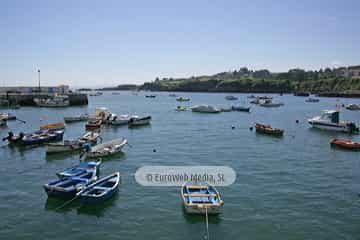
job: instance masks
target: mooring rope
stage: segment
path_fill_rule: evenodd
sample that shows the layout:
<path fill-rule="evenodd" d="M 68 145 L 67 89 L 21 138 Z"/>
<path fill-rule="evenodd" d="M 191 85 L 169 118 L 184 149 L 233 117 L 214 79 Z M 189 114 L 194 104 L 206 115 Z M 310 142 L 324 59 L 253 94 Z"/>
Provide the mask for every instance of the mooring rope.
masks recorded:
<path fill-rule="evenodd" d="M 207 234 L 206 239 L 209 240 L 210 239 L 209 232 L 208 217 L 207 207 L 205 207 L 206 222 L 206 232 Z"/>

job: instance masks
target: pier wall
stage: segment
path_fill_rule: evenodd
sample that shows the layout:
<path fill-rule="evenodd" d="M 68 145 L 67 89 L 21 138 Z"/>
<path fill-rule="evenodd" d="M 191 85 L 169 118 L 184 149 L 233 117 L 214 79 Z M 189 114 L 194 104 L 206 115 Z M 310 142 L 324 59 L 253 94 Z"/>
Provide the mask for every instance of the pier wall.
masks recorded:
<path fill-rule="evenodd" d="M 23 93 L 1 93 L 0 95 L 0 99 L 4 100 L 8 100 L 9 104 L 18 104 L 22 106 L 35 106 L 34 98 L 38 97 L 42 98 L 51 97 L 53 96 L 53 94 L 43 93 L 31 93 L 27 94 Z M 79 93 L 68 93 L 62 95 L 67 95 L 69 98 L 70 104 L 71 106 L 82 105 L 87 105 L 88 103 L 88 99 L 87 94 Z"/>

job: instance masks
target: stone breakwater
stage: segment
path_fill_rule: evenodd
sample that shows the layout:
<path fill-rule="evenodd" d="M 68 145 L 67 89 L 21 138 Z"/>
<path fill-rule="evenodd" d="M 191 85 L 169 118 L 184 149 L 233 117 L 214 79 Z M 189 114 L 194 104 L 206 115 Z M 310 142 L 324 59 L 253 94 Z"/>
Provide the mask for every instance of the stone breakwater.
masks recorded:
<path fill-rule="evenodd" d="M 42 93 L 40 94 L 23 94 L 25 93 L 19 94 L 13 93 L 9 94 L 3 93 L 5 94 L 0 94 L 0 99 L 2 100 L 6 100 L 11 104 L 18 104 L 22 106 L 35 106 L 34 98 L 39 97 L 44 98 L 54 96 L 51 94 Z M 88 99 L 87 94 L 79 93 L 67 93 L 69 94 L 64 94 L 62 95 L 67 95 L 69 97 L 70 105 L 72 106 L 87 105 L 88 103 Z"/>

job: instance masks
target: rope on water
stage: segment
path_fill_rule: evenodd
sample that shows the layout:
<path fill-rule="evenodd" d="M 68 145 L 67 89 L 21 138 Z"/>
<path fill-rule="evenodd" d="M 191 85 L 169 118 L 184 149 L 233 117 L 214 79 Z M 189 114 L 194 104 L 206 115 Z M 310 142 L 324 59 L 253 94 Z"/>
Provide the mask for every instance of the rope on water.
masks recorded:
<path fill-rule="evenodd" d="M 207 232 L 206 239 L 209 240 L 210 239 L 209 232 L 208 217 L 207 207 L 205 207 L 206 222 L 206 234 Z"/>

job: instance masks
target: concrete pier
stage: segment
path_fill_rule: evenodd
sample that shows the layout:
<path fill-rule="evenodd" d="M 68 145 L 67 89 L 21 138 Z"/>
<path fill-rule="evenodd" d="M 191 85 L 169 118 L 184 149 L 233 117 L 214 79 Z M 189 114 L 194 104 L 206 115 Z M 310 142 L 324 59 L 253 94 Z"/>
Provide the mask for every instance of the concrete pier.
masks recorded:
<path fill-rule="evenodd" d="M 48 97 L 52 97 L 54 96 L 53 94 L 45 93 L 0 93 L 0 101 L 3 100 L 7 100 L 11 106 L 12 105 L 29 106 L 35 106 L 34 98 L 39 97 L 44 98 Z M 88 99 L 87 94 L 79 93 L 67 93 L 61 95 L 65 95 L 69 96 L 70 106 L 87 105 L 88 103 Z"/>

